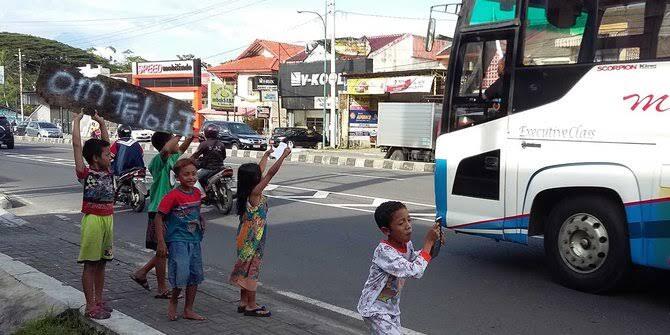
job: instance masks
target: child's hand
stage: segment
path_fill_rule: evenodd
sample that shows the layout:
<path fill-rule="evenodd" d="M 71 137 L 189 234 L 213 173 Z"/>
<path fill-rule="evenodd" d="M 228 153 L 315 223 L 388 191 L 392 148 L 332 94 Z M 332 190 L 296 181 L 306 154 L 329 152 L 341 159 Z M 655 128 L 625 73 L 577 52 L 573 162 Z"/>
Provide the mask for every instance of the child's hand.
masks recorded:
<path fill-rule="evenodd" d="M 282 152 L 282 157 L 284 158 L 291 154 L 291 149 L 290 147 L 286 147 L 283 153 Z"/>
<path fill-rule="evenodd" d="M 270 156 L 274 151 L 274 148 L 271 144 L 268 149 L 265 153 L 266 156 Z"/>
<path fill-rule="evenodd" d="M 166 258 L 167 256 L 167 247 L 165 243 L 166 242 L 160 242 L 157 247 L 157 251 L 156 253 L 159 258 Z"/>
<path fill-rule="evenodd" d="M 97 110 L 96 110 L 94 115 L 91 117 L 94 121 L 98 122 L 98 124 L 102 125 L 104 122 L 104 118 L 103 118 L 98 114 Z"/>
<path fill-rule="evenodd" d="M 436 241 L 440 239 L 440 227 L 439 223 L 436 223 L 427 233 L 425 238 L 426 242 L 429 242 L 434 244 Z"/>
<path fill-rule="evenodd" d="M 83 108 L 80 112 L 75 114 L 74 117 L 74 122 L 80 122 L 85 114 L 84 115 Z"/>

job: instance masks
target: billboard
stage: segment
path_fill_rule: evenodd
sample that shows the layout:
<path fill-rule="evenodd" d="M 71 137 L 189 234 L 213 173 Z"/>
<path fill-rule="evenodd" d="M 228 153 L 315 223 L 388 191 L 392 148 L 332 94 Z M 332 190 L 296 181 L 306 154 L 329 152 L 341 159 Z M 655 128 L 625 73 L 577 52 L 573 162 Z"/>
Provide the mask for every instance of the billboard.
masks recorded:
<path fill-rule="evenodd" d="M 138 62 L 133 69 L 133 75 L 173 75 L 177 74 L 181 75 L 186 74 L 195 75 L 196 71 L 200 66 L 200 62 L 197 58 L 196 60 L 170 61 L 148 62 Z"/>
<path fill-rule="evenodd" d="M 212 87 L 211 88 L 212 95 L 211 99 L 212 103 L 211 109 L 231 109 L 234 107 L 235 93 L 235 84 L 223 84 L 211 83 Z"/>
<path fill-rule="evenodd" d="M 351 95 L 380 95 L 388 93 L 427 93 L 431 92 L 434 76 L 405 76 L 403 77 L 375 78 L 351 78 L 347 80 L 347 93 Z"/>

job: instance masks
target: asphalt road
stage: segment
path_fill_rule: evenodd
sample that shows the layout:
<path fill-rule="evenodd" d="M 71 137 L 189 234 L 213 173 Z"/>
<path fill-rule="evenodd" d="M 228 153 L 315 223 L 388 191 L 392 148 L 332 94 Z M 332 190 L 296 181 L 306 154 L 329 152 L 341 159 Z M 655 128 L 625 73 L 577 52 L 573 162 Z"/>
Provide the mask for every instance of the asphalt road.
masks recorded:
<path fill-rule="evenodd" d="M 403 327 L 429 334 L 668 334 L 670 330 L 670 275 L 665 271 L 637 270 L 632 286 L 624 291 L 602 296 L 581 293 L 557 285 L 549 277 L 543 263 L 542 239 L 532 239 L 531 246 L 501 243 L 477 237 L 449 234 L 446 247 L 430 265 L 423 279 L 410 281 L 404 291 L 401 306 Z M 371 253 L 381 238 L 371 215 L 375 204 L 387 198 L 407 202 L 415 218 L 414 244 L 419 247 L 433 214 L 432 175 L 365 169 L 287 163 L 273 182 L 274 188 L 266 193 L 270 196 L 269 229 L 261 280 L 264 286 L 294 293 L 354 311 L 370 265 Z M 0 190 L 28 204 L 13 211 L 27 219 L 64 216 L 78 217 L 81 198 L 80 187 L 75 180 L 70 148 L 66 146 L 38 144 L 18 144 L 15 150 L 0 149 Z M 210 224 L 203 245 L 205 262 L 209 279 L 225 282 L 235 259 L 234 240 L 238 221 L 235 216 L 220 217 L 213 208 L 204 208 Z M 143 245 L 146 226 L 146 213 L 137 214 L 119 207 L 115 219 L 116 243 Z M 230 164 L 240 164 L 250 160 L 228 159 Z"/>

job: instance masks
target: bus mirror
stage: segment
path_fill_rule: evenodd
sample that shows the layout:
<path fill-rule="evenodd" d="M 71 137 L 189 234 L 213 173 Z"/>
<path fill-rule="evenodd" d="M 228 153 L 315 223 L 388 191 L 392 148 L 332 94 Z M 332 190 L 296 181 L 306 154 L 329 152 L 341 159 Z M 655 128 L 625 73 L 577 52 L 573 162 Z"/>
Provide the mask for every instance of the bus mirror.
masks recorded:
<path fill-rule="evenodd" d="M 500 0 L 500 10 L 503 11 L 510 11 L 514 10 L 516 2 L 516 0 Z"/>
<path fill-rule="evenodd" d="M 557 28 L 566 29 L 574 26 L 583 9 L 583 0 L 547 0 L 546 11 L 546 17 L 548 22 Z"/>
<path fill-rule="evenodd" d="M 430 18 L 429 20 L 429 24 L 427 34 L 427 36 L 425 40 L 425 50 L 426 52 L 430 52 L 432 51 L 435 37 L 436 27 L 436 19 L 434 18 Z"/>

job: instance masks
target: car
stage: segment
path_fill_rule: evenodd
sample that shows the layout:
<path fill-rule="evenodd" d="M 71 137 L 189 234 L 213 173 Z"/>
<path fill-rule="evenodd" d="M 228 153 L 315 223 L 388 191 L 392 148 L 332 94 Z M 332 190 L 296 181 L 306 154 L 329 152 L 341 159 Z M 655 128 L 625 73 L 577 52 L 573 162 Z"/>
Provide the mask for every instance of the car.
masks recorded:
<path fill-rule="evenodd" d="M 270 144 L 275 146 L 284 141 L 290 148 L 296 147 L 317 148 L 319 143 L 323 142 L 323 135 L 307 129 L 293 127 L 295 128 L 275 128 L 270 139 Z M 328 142 L 327 137 L 325 142 Z"/>
<path fill-rule="evenodd" d="M 147 142 L 151 141 L 151 138 L 154 132 L 154 131 L 142 129 L 132 129 L 131 132 L 131 137 L 137 141 L 140 142 Z"/>
<path fill-rule="evenodd" d="M 14 149 L 14 137 L 11 125 L 5 116 L 0 116 L 0 145 L 4 144 L 8 149 Z"/>
<path fill-rule="evenodd" d="M 30 121 L 26 128 L 26 136 L 32 136 L 50 138 L 63 138 L 63 132 L 55 125 L 53 123 L 41 121 Z"/>
<path fill-rule="evenodd" d="M 199 140 L 204 141 L 204 135 L 203 133 L 207 126 L 213 124 L 219 127 L 219 139 L 224 143 L 226 147 L 235 150 L 245 149 L 258 150 L 267 150 L 268 143 L 266 139 L 255 131 L 248 125 L 240 122 L 218 121 L 205 121 L 200 131 Z"/>

